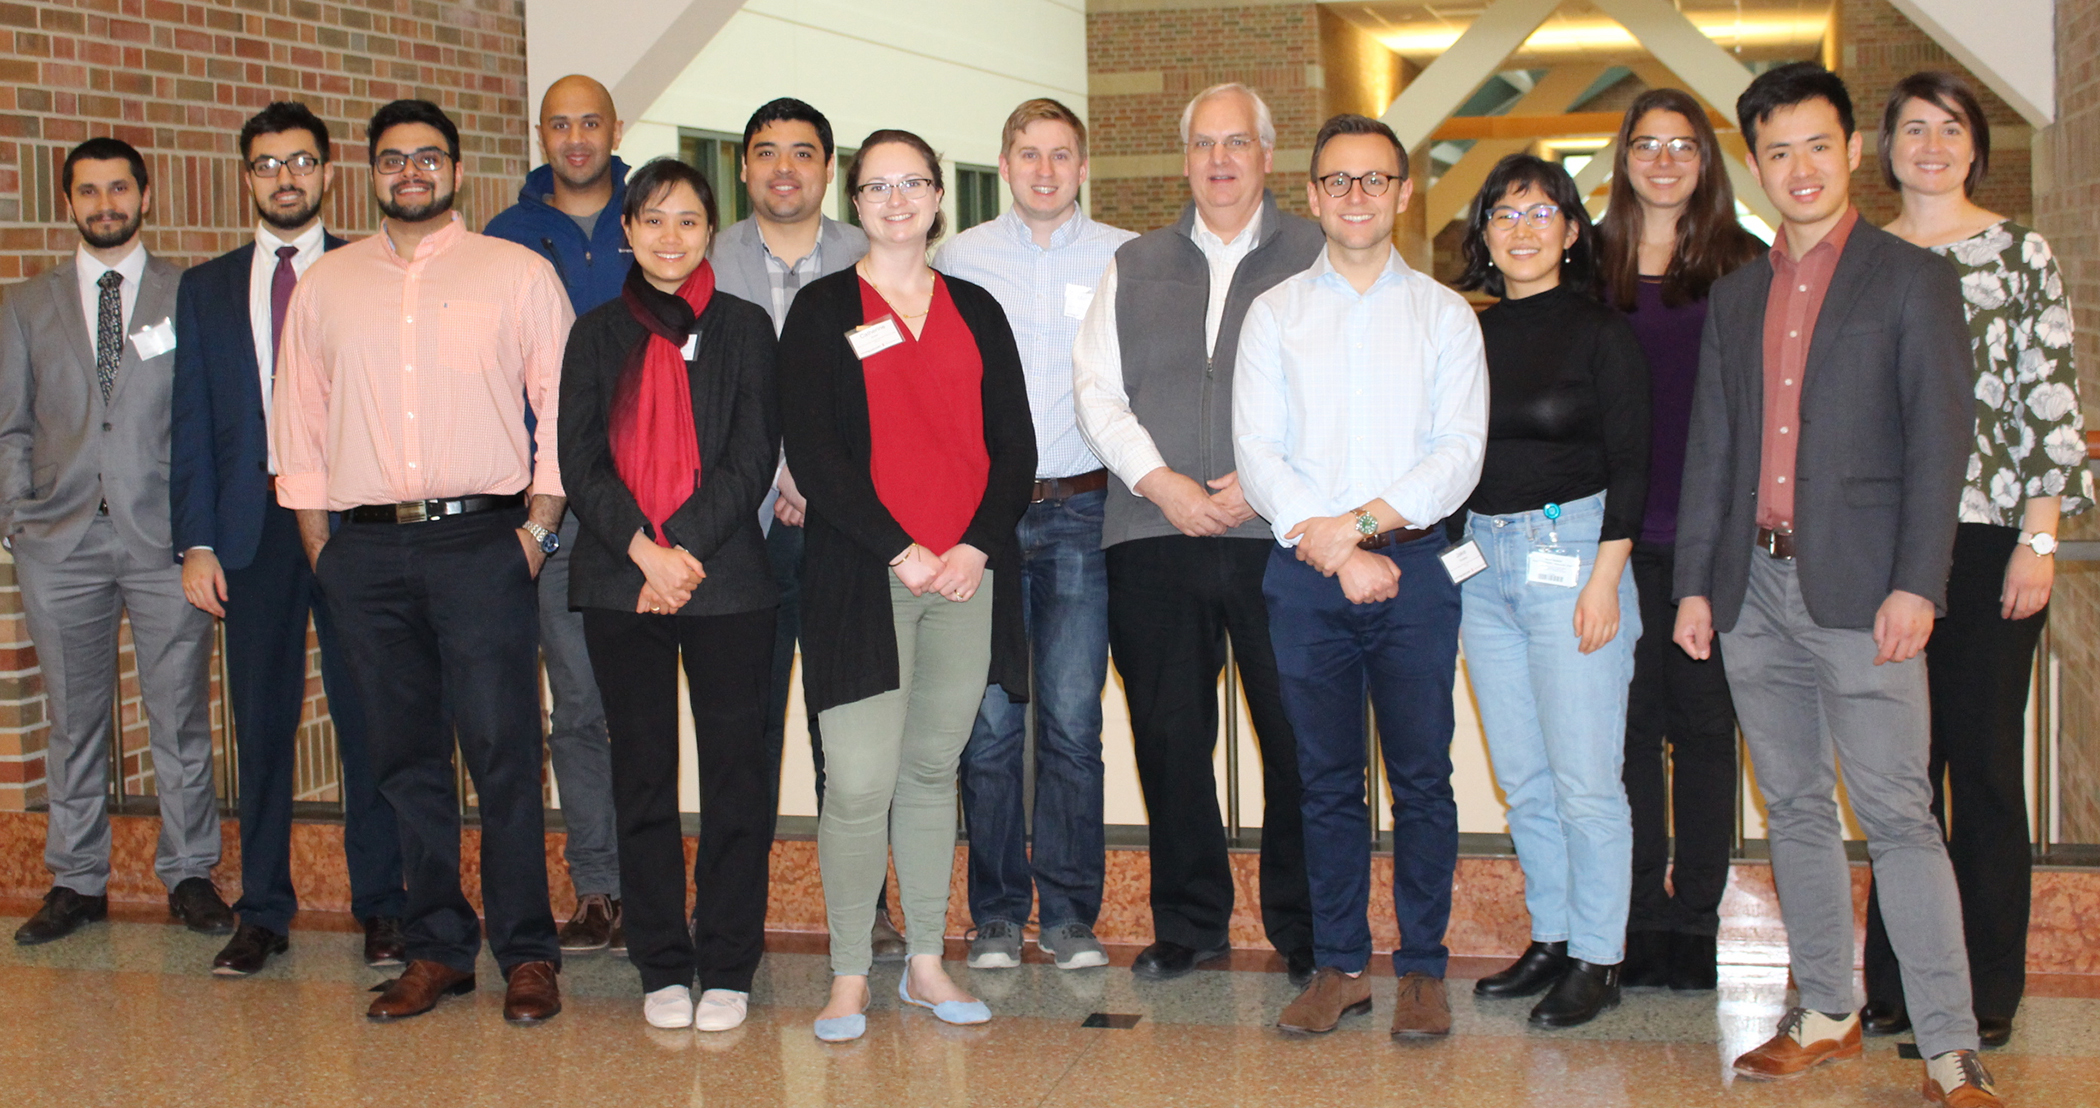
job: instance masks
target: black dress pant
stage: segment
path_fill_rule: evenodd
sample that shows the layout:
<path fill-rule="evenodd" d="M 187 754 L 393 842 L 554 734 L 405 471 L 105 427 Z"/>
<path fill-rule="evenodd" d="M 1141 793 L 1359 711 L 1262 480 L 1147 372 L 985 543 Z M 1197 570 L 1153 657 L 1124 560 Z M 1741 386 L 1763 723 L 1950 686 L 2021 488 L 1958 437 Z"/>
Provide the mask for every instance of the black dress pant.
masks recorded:
<path fill-rule="evenodd" d="M 1311 902 L 1305 865 L 1300 776 L 1294 735 L 1283 709 L 1262 586 L 1272 542 L 1245 538 L 1197 538 L 1177 535 L 1127 541 L 1107 548 L 1110 647 L 1128 699 L 1137 768 L 1149 818 L 1152 913 L 1155 939 L 1202 950 L 1226 945 L 1235 894 L 1212 761 L 1219 729 L 1217 683 L 1225 661 L 1228 634 L 1261 751 L 1265 803 L 1260 854 L 1260 896 L 1265 932 L 1275 948 L 1287 954 L 1312 948 Z"/>
<path fill-rule="evenodd" d="M 775 635 L 776 609 L 715 616 L 679 616 L 583 609 L 585 639 L 608 716 L 626 940 L 645 992 L 680 984 L 748 992 L 762 953 L 781 752 L 765 734 Z M 677 671 L 682 659 L 695 729 L 700 797 L 700 835 L 692 875 L 696 895 L 687 930 L 685 859 L 679 807 Z"/>
<path fill-rule="evenodd" d="M 1644 629 L 1635 646 L 1635 667 L 1629 693 L 1623 780 L 1632 814 L 1633 842 L 1629 931 L 1679 932 L 1708 936 L 1718 934 L 1718 909 L 1728 880 L 1738 778 L 1734 709 L 1716 638 L 1711 659 L 1695 661 L 1671 640 L 1677 608 L 1671 598 L 1675 547 L 1666 544 L 1636 543 L 1631 558 Z M 1674 867 L 1671 858 L 1671 820 L 1676 834 Z"/>
<path fill-rule="evenodd" d="M 455 741 L 479 796 L 481 890 L 490 947 L 503 971 L 533 960 L 559 963 L 561 955 L 549 902 L 541 779 L 543 747 L 539 678 L 537 591 L 517 530 L 526 513 L 514 508 L 411 524 L 346 522 L 323 548 L 317 569 L 363 695 L 377 786 L 396 813 L 407 893 L 404 932 L 407 955 L 471 973 L 481 942 L 481 923 L 460 885 L 460 815 L 454 768 Z"/>
<path fill-rule="evenodd" d="M 2025 717 L 2034 654 L 2048 608 L 2022 620 L 2007 620 L 2000 615 L 2004 574 L 2020 533 L 2013 527 L 1964 523 L 1959 526 L 1948 587 L 1947 614 L 1938 620 L 1925 650 L 1931 706 L 1930 776 L 1934 811 L 1944 831 L 1960 897 L 1975 1016 L 2012 1019 L 2023 999 L 2032 866 L 2024 774 Z M 1869 1001 L 1904 1003 L 1899 963 L 1890 945 L 1876 897 L 1870 896 L 1864 959 L 1866 989 Z"/>

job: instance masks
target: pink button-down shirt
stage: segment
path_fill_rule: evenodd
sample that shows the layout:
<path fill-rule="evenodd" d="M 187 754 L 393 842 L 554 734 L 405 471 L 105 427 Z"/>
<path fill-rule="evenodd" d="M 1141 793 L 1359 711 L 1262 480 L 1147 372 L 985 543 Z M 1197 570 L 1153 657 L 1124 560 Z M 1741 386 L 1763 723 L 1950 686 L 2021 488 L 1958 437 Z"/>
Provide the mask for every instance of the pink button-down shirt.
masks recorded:
<path fill-rule="evenodd" d="M 1763 528 L 1778 531 L 1793 530 L 1796 466 L 1802 392 L 1810 347 L 1822 307 L 1840 257 L 1860 214 L 1850 207 L 1833 228 L 1796 263 L 1787 249 L 1786 231 L 1782 227 L 1769 254 L 1774 275 L 1768 294 L 1763 333 L 1764 409 L 1757 523 Z"/>
<path fill-rule="evenodd" d="M 278 468 L 277 497 L 285 508 L 343 510 L 357 506 L 483 494 L 563 495 L 556 450 L 559 372 L 573 313 L 554 271 L 543 257 L 513 243 L 470 232 L 455 214 L 451 223 L 421 240 L 412 259 L 403 261 L 383 232 L 333 251 L 316 261 L 295 289 L 282 337 L 272 403 L 271 436 Z M 528 397 L 538 421 L 528 437 L 524 408 Z"/>

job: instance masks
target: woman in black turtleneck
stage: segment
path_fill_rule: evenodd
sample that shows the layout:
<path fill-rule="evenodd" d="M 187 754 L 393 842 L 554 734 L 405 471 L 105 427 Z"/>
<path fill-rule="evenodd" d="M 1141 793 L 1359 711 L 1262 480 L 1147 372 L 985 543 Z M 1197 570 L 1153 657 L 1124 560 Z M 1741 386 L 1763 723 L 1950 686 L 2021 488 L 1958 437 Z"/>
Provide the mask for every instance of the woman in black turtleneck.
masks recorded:
<path fill-rule="evenodd" d="M 1642 350 L 1623 316 L 1588 295 L 1594 268 L 1594 231 L 1574 184 L 1561 167 L 1530 155 L 1512 155 L 1494 167 L 1475 203 L 1464 251 L 1469 266 L 1459 285 L 1503 298 L 1480 316 L 1490 380 L 1490 417 L 1482 477 L 1467 505 L 1466 529 L 1489 567 L 1463 583 L 1462 641 L 1497 780 L 1507 797 L 1512 838 L 1522 868 L 1534 942 L 1515 965 L 1476 984 L 1480 996 L 1515 997 L 1551 990 L 1530 1015 L 1538 1027 L 1574 1027 L 1617 1003 L 1631 870 L 1631 815 L 1621 780 L 1627 693 L 1641 620 L 1627 561 L 1643 520 L 1649 450 L 1649 382 Z"/>

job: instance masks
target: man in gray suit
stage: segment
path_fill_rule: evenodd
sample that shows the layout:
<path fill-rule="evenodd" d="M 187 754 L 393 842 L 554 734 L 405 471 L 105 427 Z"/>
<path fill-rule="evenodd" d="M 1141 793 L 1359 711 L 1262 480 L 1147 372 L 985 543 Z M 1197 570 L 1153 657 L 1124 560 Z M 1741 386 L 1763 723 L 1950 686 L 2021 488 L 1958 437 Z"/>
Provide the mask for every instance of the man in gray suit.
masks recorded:
<path fill-rule="evenodd" d="M 14 934 L 17 944 L 48 943 L 107 915 L 110 833 L 105 807 L 120 615 L 129 613 L 149 731 L 161 820 L 156 872 L 169 889 L 170 912 L 200 933 L 230 933 L 235 920 L 209 879 L 221 851 L 207 697 L 212 618 L 186 601 L 173 554 L 168 480 L 178 267 L 149 255 L 137 234 L 152 201 L 147 169 L 137 150 L 115 138 L 94 138 L 71 150 L 62 169 L 62 188 L 83 240 L 73 258 L 10 290 L 0 308 L 0 533 L 13 553 L 31 638 L 38 646 L 52 724 L 46 758 L 48 809 L 46 864 L 55 881 L 40 910 Z"/>
<path fill-rule="evenodd" d="M 1844 83 L 1815 63 L 1794 63 L 1757 77 L 1736 105 L 1755 174 L 1784 221 L 1772 252 L 1714 284 L 1703 338 L 1680 509 L 1674 639 L 1695 658 L 1706 658 L 1716 629 L 1724 636 L 1726 673 L 1769 812 L 1771 854 L 1799 997 L 1773 1038 L 1735 1060 L 1737 1075 L 1778 1080 L 1862 1051 L 1852 978 L 1854 903 L 1835 795 L 1839 758 L 1855 813 L 1865 832 L 1934 1100 L 1970 1108 L 2000 1104 L 1979 1061 L 1957 888 L 1930 804 L 1926 676 L 1921 651 L 1943 606 L 1971 426 L 1970 349 L 1956 273 L 1946 261 L 1867 224 L 1849 203 L 1848 184 L 1862 153 Z"/>

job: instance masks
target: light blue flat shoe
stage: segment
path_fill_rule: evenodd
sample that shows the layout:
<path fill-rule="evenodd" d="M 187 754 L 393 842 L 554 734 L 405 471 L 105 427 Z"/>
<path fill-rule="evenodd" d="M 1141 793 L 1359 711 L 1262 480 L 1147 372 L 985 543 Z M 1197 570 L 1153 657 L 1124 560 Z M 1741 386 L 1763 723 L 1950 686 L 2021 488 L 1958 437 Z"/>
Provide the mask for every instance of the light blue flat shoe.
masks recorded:
<path fill-rule="evenodd" d="M 845 1042 L 859 1039 L 865 1034 L 866 1026 L 865 1014 L 856 1013 L 851 1015 L 813 1021 L 813 1033 L 818 1040 L 826 1042 Z"/>
<path fill-rule="evenodd" d="M 898 992 L 900 999 L 907 1003 L 931 1010 L 936 1017 L 946 1023 L 957 1025 L 969 1025 L 987 1023 L 991 1017 L 988 1006 L 981 1001 L 946 1001 L 936 1004 L 920 1001 L 910 994 L 908 986 L 909 975 L 908 971 L 900 977 Z"/>

